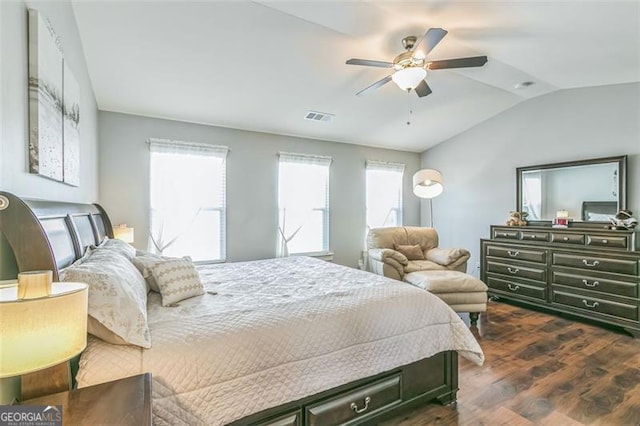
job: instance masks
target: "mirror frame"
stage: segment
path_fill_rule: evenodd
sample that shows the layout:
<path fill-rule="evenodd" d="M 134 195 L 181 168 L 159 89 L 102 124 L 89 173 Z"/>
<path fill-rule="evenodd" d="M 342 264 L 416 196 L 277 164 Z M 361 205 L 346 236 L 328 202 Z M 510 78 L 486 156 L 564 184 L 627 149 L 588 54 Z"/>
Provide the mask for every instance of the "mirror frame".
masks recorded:
<path fill-rule="evenodd" d="M 617 163 L 618 167 L 618 201 L 619 209 L 625 209 L 627 200 L 627 178 L 626 171 L 627 155 L 617 156 L 582 160 L 521 167 L 516 168 L 516 211 L 522 211 L 522 173 L 528 171 L 581 166 L 593 164 L 612 163 Z M 604 224 L 609 224 L 609 222 L 601 221 L 590 221 L 574 220 L 570 226 L 576 227 L 577 226 L 596 226 L 600 227 Z M 536 220 L 527 222 L 531 225 L 550 226 L 554 220 Z"/>

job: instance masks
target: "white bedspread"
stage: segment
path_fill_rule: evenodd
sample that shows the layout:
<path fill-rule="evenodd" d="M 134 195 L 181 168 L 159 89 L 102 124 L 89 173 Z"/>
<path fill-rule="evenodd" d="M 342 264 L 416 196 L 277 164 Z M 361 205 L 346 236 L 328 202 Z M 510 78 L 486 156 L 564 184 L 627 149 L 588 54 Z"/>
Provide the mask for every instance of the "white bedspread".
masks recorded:
<path fill-rule="evenodd" d="M 224 424 L 271 407 L 426 358 L 442 351 L 455 350 L 465 357 L 479 364 L 483 362 L 483 354 L 476 340 L 458 316 L 438 298 L 413 286 L 372 274 L 309 258 L 290 258 L 207 266 L 199 269 L 207 290 L 218 294 L 207 294 L 183 301 L 176 307 L 161 307 L 159 294 L 149 293 L 148 314 L 152 343 L 152 349 L 112 345 L 91 337 L 81 360 L 77 378 L 79 386 L 83 387 L 145 372 L 153 373 L 153 411 L 155 424 L 213 425 Z"/>

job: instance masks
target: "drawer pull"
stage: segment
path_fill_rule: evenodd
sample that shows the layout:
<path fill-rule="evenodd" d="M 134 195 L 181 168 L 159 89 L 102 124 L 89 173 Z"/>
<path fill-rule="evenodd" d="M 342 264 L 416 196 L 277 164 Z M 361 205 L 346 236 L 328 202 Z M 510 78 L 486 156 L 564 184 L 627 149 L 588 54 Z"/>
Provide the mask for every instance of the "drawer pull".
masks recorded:
<path fill-rule="evenodd" d="M 564 237 L 563 240 L 565 241 L 569 241 L 569 237 Z"/>
<path fill-rule="evenodd" d="M 532 235 L 531 238 L 532 239 L 536 239 L 537 236 L 536 235 Z"/>
<path fill-rule="evenodd" d="M 595 287 L 599 285 L 600 284 L 599 281 L 594 281 L 591 283 L 590 283 L 586 280 L 582 280 L 583 284 L 588 287 Z"/>
<path fill-rule="evenodd" d="M 594 308 L 598 306 L 600 304 L 597 302 L 593 302 L 592 306 L 591 304 L 590 306 L 588 300 L 582 299 L 583 304 L 587 307 L 590 308 Z"/>
<path fill-rule="evenodd" d="M 519 288 L 518 284 L 517 286 L 516 284 L 515 286 L 509 283 L 508 286 L 509 290 L 513 291 L 517 291 Z"/>
<path fill-rule="evenodd" d="M 508 250 L 507 253 L 512 257 L 516 257 L 520 254 L 519 251 L 516 251 L 514 252 L 510 250 Z"/>
<path fill-rule="evenodd" d="M 359 414 L 364 412 L 369 408 L 369 404 L 371 401 L 371 399 L 368 395 L 364 400 L 365 404 L 363 408 L 358 408 L 357 404 L 354 402 L 351 403 L 350 408 L 357 414 Z"/>
<path fill-rule="evenodd" d="M 593 263 L 589 263 L 588 260 L 584 259 L 582 261 L 584 265 L 590 267 L 594 267 L 598 266 L 600 262 L 597 260 L 593 261 Z"/>
<path fill-rule="evenodd" d="M 516 268 L 507 267 L 508 272 L 512 274 L 516 274 L 520 271 L 518 270 L 520 269 Z"/>

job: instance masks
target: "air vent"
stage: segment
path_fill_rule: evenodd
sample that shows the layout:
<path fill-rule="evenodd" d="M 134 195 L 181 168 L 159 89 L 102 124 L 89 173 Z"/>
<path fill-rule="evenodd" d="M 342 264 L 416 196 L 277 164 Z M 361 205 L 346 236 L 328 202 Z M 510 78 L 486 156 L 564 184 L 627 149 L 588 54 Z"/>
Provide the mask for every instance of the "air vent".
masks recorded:
<path fill-rule="evenodd" d="M 335 116 L 335 114 L 326 113 L 315 111 L 308 111 L 308 112 L 304 118 L 307 120 L 314 121 L 328 122 L 332 120 Z"/>

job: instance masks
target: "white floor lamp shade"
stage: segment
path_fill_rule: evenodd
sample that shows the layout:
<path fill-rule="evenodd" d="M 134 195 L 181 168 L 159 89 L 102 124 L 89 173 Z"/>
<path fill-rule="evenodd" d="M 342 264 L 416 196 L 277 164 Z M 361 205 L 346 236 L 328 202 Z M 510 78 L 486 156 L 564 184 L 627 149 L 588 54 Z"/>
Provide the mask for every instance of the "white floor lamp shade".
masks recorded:
<path fill-rule="evenodd" d="M 444 190 L 442 174 L 438 171 L 433 169 L 421 169 L 413 175 L 413 192 L 417 197 L 427 199 L 429 200 L 430 218 L 430 227 L 433 227 L 433 212 L 431 199 L 441 194 Z"/>

